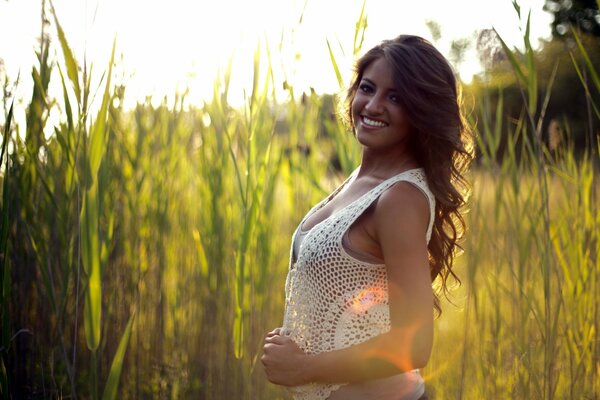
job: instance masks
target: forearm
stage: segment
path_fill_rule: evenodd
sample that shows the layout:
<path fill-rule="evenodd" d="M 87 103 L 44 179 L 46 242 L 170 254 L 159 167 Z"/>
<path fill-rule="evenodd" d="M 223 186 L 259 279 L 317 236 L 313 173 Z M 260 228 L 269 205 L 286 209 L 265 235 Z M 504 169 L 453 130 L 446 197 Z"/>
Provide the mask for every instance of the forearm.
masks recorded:
<path fill-rule="evenodd" d="M 306 380 L 313 382 L 325 382 L 329 383 L 348 382 L 357 382 L 381 378 L 423 367 L 429 358 L 430 339 L 426 337 L 420 337 L 397 330 L 376 337 L 364 343 L 339 350 L 309 355 L 305 364 Z"/>

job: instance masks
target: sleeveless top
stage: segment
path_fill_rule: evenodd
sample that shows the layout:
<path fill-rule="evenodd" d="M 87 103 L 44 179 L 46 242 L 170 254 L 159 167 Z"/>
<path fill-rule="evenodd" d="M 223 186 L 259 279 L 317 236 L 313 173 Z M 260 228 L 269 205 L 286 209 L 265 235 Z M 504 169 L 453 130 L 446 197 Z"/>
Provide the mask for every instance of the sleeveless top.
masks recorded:
<path fill-rule="evenodd" d="M 290 264 L 285 286 L 285 309 L 282 333 L 289 336 L 305 353 L 314 354 L 341 349 L 364 342 L 391 329 L 389 310 L 386 265 L 379 263 L 373 263 L 357 259 L 348 253 L 342 243 L 344 234 L 363 212 L 386 190 L 396 183 L 402 181 L 410 182 L 423 192 L 429 203 L 430 217 L 425 239 L 429 243 L 434 219 L 435 198 L 428 187 L 423 168 L 405 171 L 384 181 L 349 204 L 338 210 L 306 232 L 301 244 L 295 252 L 293 241 L 290 253 Z M 312 383 L 290 388 L 295 400 L 324 400 L 345 384 Z M 405 382 L 415 385 L 415 399 L 424 392 L 424 384 L 417 370 L 374 381 L 388 382 L 388 386 Z M 333 199 L 357 173 L 357 169 L 331 194 L 311 209 L 301 221 L 294 233 L 295 237 L 306 219 Z M 402 399 L 412 397 L 408 395 Z"/>

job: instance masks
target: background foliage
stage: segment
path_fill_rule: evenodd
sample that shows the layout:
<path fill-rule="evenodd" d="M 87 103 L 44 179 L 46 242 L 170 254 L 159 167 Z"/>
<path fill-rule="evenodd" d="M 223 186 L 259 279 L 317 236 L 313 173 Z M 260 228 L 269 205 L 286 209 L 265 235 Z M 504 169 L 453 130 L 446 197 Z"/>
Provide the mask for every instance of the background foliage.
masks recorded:
<path fill-rule="evenodd" d="M 290 234 L 304 213 L 360 163 L 360 149 L 336 115 L 337 97 L 297 92 L 287 84 L 288 101 L 276 103 L 268 47 L 256 47 L 253 90 L 243 108 L 234 108 L 227 103 L 229 71 L 214 83 L 214 98 L 202 106 L 185 107 L 185 94 L 154 108 L 149 100 L 128 111 L 123 106 L 127 91 L 126 81 L 115 82 L 110 59 L 100 90 L 91 87 L 91 71 L 75 58 L 51 8 L 52 25 L 43 22 L 37 66 L 32 70 L 33 89 L 24 126 L 15 126 L 5 76 L 0 179 L 2 186 L 0 230 L 1 392 L 4 398 L 170 398 L 283 399 L 285 391 L 267 383 L 259 361 L 264 333 L 281 323 Z M 599 296 L 598 129 L 600 120 L 599 37 L 569 25 L 569 30 L 534 51 L 525 30 L 523 51 L 508 48 L 492 31 L 481 31 L 477 45 L 487 72 L 464 88 L 466 109 L 477 135 L 478 159 L 471 176 L 473 190 L 468 213 L 469 236 L 456 268 L 463 283 L 436 323 L 436 343 L 430 365 L 423 371 L 432 398 L 508 398 L 565 399 L 597 398 L 600 392 Z M 355 53 L 359 51 L 367 20 L 360 12 L 354 42 Z M 49 80 L 59 80 L 64 90 L 61 98 L 48 97 Z M 61 48 L 62 58 L 58 63 L 49 57 L 51 45 Z M 60 109 L 61 119 L 55 126 L 47 121 L 51 110 Z M 456 42 L 454 59 L 457 63 L 467 42 Z M 46 30 L 55 28 L 59 42 L 51 44 Z M 265 77 L 259 73 L 264 62 L 269 68 Z M 334 52 L 330 68 L 338 70 Z"/>

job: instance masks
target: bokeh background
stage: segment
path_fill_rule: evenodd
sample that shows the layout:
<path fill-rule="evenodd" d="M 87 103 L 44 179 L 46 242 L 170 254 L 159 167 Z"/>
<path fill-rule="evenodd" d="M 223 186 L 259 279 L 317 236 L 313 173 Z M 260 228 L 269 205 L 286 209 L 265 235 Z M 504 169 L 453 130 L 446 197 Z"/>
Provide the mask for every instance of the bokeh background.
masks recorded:
<path fill-rule="evenodd" d="M 451 61 L 463 85 L 463 107 L 476 135 L 477 157 L 469 177 L 473 186 L 466 211 L 468 232 L 455 268 L 462 282 L 442 304 L 443 312 L 437 320 L 433 356 L 423 372 L 432 399 L 595 399 L 600 397 L 599 251 L 600 19 L 597 0 L 455 2 L 291 1 L 33 1 L 0 1 L 1 150 L 0 155 L 0 391 L 4 399 L 88 398 L 93 399 L 285 399 L 286 391 L 267 382 L 260 361 L 264 333 L 280 325 L 291 233 L 305 212 L 344 179 L 360 162 L 360 148 L 338 115 L 355 58 L 378 41 L 404 33 L 418 34 L 432 41 Z"/>

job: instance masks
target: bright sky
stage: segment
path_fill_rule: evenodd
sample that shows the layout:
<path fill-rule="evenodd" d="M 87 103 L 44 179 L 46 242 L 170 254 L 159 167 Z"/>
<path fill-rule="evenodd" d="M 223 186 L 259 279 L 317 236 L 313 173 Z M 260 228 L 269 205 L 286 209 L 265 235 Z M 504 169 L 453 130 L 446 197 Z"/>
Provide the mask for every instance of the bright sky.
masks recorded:
<path fill-rule="evenodd" d="M 352 44 L 355 26 L 363 0 L 58 0 L 54 0 L 57 14 L 76 57 L 82 66 L 85 53 L 89 64 L 94 63 L 94 73 L 98 76 L 106 69 L 114 35 L 117 39 L 118 74 L 125 77 L 126 96 L 132 103 L 149 95 L 159 99 L 166 95 L 172 97 L 176 90 L 190 89 L 189 100 L 195 104 L 211 97 L 215 78 L 219 70 L 233 57 L 231 101 L 238 104 L 243 97 L 243 87 L 248 88 L 252 78 L 253 55 L 259 40 L 270 45 L 273 66 L 284 65 L 286 76 L 298 92 L 313 86 L 319 93 L 339 91 L 327 48 L 326 38 L 332 43 L 345 79 L 349 79 L 352 62 Z M 519 0 L 524 20 L 520 22 L 510 0 L 445 0 L 413 1 L 367 0 L 368 27 L 363 48 L 367 49 L 381 40 L 403 33 L 412 33 L 431 39 L 426 20 L 436 21 L 441 27 L 442 39 L 436 44 L 443 54 L 448 55 L 449 44 L 454 39 L 470 37 L 479 29 L 495 27 L 509 45 L 521 47 L 525 15 L 531 10 L 532 41 L 550 36 L 551 15 L 542 10 L 544 0 Z M 21 80 L 15 96 L 29 98 L 31 91 L 31 65 L 36 62 L 37 38 L 40 32 L 40 14 L 41 0 L 0 0 L 0 57 L 4 62 L 8 76 L 14 80 L 20 70 Z M 467 60 L 460 67 L 460 75 L 467 81 L 480 70 L 475 53 L 471 51 Z M 54 40 L 53 51 L 58 59 L 63 59 L 58 42 Z M 276 77 L 281 85 L 283 73 L 278 70 Z M 55 39 L 57 30 L 51 25 L 50 32 Z M 60 81 L 58 74 L 54 77 L 55 85 Z"/>

